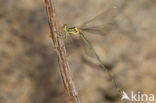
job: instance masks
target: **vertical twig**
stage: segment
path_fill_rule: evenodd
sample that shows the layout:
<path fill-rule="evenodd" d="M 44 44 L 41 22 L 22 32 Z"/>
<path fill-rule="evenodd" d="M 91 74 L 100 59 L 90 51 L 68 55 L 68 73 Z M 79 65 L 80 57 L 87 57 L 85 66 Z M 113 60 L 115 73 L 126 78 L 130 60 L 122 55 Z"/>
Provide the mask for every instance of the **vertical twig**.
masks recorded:
<path fill-rule="evenodd" d="M 57 55 L 60 68 L 61 75 L 64 83 L 65 88 L 67 91 L 69 95 L 70 99 L 72 103 L 79 103 L 79 101 L 76 91 L 74 87 L 70 73 L 70 71 L 66 58 L 66 54 L 65 50 L 66 50 L 64 46 L 63 47 L 63 42 L 61 37 L 58 35 L 61 35 L 60 27 L 59 27 L 55 11 L 55 7 L 54 2 L 53 0 L 45 0 L 45 3 L 47 11 L 48 19 L 51 35 L 53 41 L 54 47 L 55 45 Z"/>

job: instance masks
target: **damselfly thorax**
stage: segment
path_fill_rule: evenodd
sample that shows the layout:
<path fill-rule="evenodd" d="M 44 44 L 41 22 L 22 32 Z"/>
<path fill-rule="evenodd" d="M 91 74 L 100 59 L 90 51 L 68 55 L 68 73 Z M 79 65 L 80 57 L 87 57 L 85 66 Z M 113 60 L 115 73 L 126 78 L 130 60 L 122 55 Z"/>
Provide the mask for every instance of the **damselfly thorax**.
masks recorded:
<path fill-rule="evenodd" d="M 77 27 L 68 27 L 66 24 L 62 26 L 62 32 L 74 35 L 79 35 L 80 33 L 80 29 Z"/>

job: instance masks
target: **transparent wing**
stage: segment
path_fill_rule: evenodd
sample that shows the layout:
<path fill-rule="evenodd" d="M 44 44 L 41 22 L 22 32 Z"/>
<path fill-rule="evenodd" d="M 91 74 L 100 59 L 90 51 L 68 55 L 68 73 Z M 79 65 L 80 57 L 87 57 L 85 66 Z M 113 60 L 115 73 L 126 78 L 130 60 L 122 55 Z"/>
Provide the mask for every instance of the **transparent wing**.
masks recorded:
<path fill-rule="evenodd" d="M 110 24 L 104 25 L 99 25 L 85 28 L 80 28 L 82 31 L 92 33 L 93 34 L 104 35 L 109 34 L 107 33 L 113 29 L 114 28 L 118 26 L 114 23 L 115 24 L 108 23 Z"/>
<path fill-rule="evenodd" d="M 115 17 L 117 17 L 124 9 L 125 0 L 115 0 L 115 2 L 111 3 L 111 4 L 104 8 L 104 11 L 92 19 L 79 26 L 80 30 L 96 34 L 104 35 L 108 33 L 111 30 L 117 27 L 118 25 L 119 24 L 115 21 Z"/>

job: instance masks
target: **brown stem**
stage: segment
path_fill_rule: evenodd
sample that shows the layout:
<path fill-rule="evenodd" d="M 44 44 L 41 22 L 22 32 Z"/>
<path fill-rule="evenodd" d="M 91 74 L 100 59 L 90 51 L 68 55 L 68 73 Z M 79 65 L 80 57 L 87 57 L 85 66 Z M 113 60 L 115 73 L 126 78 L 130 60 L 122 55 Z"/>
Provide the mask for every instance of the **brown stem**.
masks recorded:
<path fill-rule="evenodd" d="M 59 26 L 58 23 L 57 17 L 55 11 L 55 5 L 53 1 L 54 0 L 45 0 L 46 10 L 47 8 L 48 21 L 50 29 L 51 37 L 53 41 L 53 43 L 55 47 L 57 55 L 60 68 L 60 72 L 62 77 L 65 88 L 67 91 L 69 95 L 70 99 L 72 103 L 79 103 L 79 100 L 75 89 L 73 83 L 70 73 L 70 71 L 68 63 L 66 57 L 66 51 L 65 53 L 66 49 L 64 45 L 63 47 L 64 44 L 62 38 L 60 37 L 61 31 Z"/>

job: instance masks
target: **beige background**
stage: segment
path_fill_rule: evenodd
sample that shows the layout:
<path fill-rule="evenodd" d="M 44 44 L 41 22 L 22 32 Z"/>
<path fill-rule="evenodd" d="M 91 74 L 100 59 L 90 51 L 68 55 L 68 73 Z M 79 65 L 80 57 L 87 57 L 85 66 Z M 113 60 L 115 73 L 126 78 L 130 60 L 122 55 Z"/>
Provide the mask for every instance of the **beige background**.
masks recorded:
<path fill-rule="evenodd" d="M 51 39 L 48 37 L 49 29 L 43 0 L 0 0 L 0 103 L 69 103 L 69 99 L 67 94 L 64 89 L 60 74 L 56 54 Z M 130 95 L 131 91 L 151 94 L 151 93 L 156 95 L 156 46 L 156 19 L 156 0 L 127 0 L 124 6 L 124 10 L 116 19 L 117 22 L 121 22 L 118 28 L 111 30 L 108 35 L 104 36 L 92 35 L 86 33 L 87 38 L 91 41 L 94 47 L 102 59 L 104 63 L 118 82 L 119 85 Z M 67 57 L 71 68 L 71 72 L 81 101 L 81 103 L 121 103 L 120 96 L 107 76 L 105 72 L 99 69 L 100 65 L 94 58 L 88 55 L 88 51 L 82 44 L 78 38 L 77 38 L 72 41 L 67 43 L 68 54 Z M 57 14 L 58 16 L 60 25 L 66 23 L 70 25 L 79 25 L 95 16 L 107 6 L 110 4 L 111 0 L 57 0 L 56 5 Z M 116 31 L 121 28 L 121 33 Z M 149 103 L 148 101 L 140 103 Z"/>

